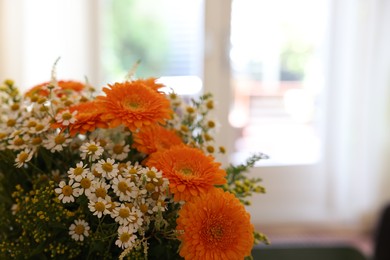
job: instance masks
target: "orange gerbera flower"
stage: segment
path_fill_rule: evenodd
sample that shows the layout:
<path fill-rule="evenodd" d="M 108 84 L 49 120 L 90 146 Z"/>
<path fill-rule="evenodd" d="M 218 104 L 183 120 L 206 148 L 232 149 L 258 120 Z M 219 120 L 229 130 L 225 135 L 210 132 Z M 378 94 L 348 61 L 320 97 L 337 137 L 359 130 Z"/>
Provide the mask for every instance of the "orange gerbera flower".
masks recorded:
<path fill-rule="evenodd" d="M 116 83 L 113 85 L 109 85 L 110 88 L 104 88 L 103 90 L 107 96 L 100 96 L 96 98 L 102 103 L 101 109 L 103 114 L 103 119 L 108 121 L 111 127 L 116 127 L 121 124 L 126 126 L 133 131 L 144 126 L 148 126 L 157 123 L 165 123 L 164 119 L 169 119 L 172 113 L 169 101 L 164 95 L 157 92 L 140 80 L 136 81 L 120 83 Z"/>
<path fill-rule="evenodd" d="M 150 167 L 154 167 L 162 171 L 164 176 L 169 179 L 169 183 L 170 190 L 174 195 L 174 199 L 177 201 L 183 200 L 188 201 L 211 189 L 213 189 L 215 185 L 221 185 L 227 182 L 225 178 L 226 172 L 220 168 L 220 163 L 215 162 L 213 157 L 209 155 L 205 155 L 201 150 L 183 145 L 178 145 L 170 148 L 170 149 L 157 152 L 150 155 L 145 164 Z"/>
<path fill-rule="evenodd" d="M 164 87 L 164 85 L 159 83 L 156 83 L 156 78 L 150 78 L 146 79 L 139 79 L 134 81 L 135 84 L 142 84 L 149 87 L 154 90 L 158 91 L 159 89 Z"/>
<path fill-rule="evenodd" d="M 182 242 L 180 251 L 180 255 L 186 259 L 213 260 L 217 259 L 230 260 L 244 259 L 245 256 L 249 256 L 254 243 L 254 228 L 250 221 L 250 216 L 238 199 L 231 193 L 215 188 L 214 190 L 201 196 L 196 198 L 192 202 L 187 202 L 179 212 L 176 229 L 182 233 L 179 238 Z"/>
<path fill-rule="evenodd" d="M 159 150 L 168 149 L 175 145 L 179 145 L 183 143 L 181 138 L 172 130 L 170 130 L 158 125 L 149 127 L 145 128 L 142 128 L 139 132 L 134 135 L 134 140 L 133 147 L 139 151 L 144 153 L 149 154 L 153 153 Z"/>
<path fill-rule="evenodd" d="M 82 103 L 69 107 L 70 113 L 77 111 L 76 117 L 76 121 L 68 126 L 71 137 L 77 134 L 77 133 L 84 134 L 87 132 L 91 132 L 98 128 L 107 128 L 108 124 L 101 119 L 101 114 L 99 109 L 100 105 L 98 101 L 91 101 Z M 54 123 L 50 126 L 53 128 L 67 128 L 60 123 Z"/>
<path fill-rule="evenodd" d="M 83 83 L 77 81 L 71 80 L 60 80 L 59 82 L 58 80 L 58 85 L 61 90 L 71 90 L 79 92 L 83 90 L 85 86 Z M 35 96 L 33 95 L 45 96 L 45 97 L 49 95 L 49 91 L 45 88 L 43 88 L 47 86 L 51 83 L 50 82 L 46 82 L 35 86 L 25 93 L 25 96 L 30 97 Z M 61 95 L 63 95 L 57 89 L 56 94 L 60 96 Z"/>

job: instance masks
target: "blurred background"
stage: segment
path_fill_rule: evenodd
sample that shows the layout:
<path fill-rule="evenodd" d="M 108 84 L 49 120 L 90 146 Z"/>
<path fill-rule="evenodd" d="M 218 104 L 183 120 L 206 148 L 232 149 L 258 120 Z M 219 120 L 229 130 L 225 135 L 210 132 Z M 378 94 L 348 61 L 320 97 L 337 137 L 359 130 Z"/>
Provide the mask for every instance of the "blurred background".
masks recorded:
<path fill-rule="evenodd" d="M 251 153 L 262 152 L 271 157 L 259 163 L 250 174 L 262 178 L 268 193 L 253 197 L 253 205 L 249 207 L 255 226 L 275 240 L 320 237 L 332 239 L 349 239 L 368 252 L 373 249 L 371 243 L 383 207 L 390 203 L 390 77 L 390 2 L 383 0 L 98 0 L 0 0 L 0 80 L 12 78 L 22 91 L 49 79 L 53 64 L 58 57 L 57 74 L 58 79 L 86 80 L 98 87 L 124 79 L 129 70 L 140 60 L 135 76 L 142 78 L 154 76 L 181 95 L 194 97 L 206 91 L 213 91 L 217 105 L 215 116 L 219 122 L 218 142 L 228 148 L 228 156 L 219 159 L 224 165 L 243 162 Z"/>

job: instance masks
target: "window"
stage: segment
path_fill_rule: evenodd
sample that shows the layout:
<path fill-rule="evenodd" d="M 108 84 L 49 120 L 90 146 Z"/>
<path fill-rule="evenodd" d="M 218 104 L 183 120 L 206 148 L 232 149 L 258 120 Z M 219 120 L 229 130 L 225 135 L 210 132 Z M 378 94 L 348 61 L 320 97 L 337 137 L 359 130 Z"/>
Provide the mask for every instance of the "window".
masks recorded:
<path fill-rule="evenodd" d="M 140 62 L 135 71 L 135 76 L 140 78 L 151 77 L 158 77 L 160 81 L 180 94 L 185 95 L 198 95 L 202 89 L 203 35 L 203 6 L 201 0 L 189 1 L 172 0 L 168 1 L 156 0 L 120 0 L 116 1 L 104 0 L 103 28 L 102 47 L 103 45 L 102 64 L 106 82 L 123 79 L 133 66 Z"/>
<path fill-rule="evenodd" d="M 258 0 L 234 0 L 232 6 L 231 39 L 231 49 L 230 54 L 234 94 L 233 108 L 229 116 L 229 122 L 235 128 L 238 137 L 234 145 L 235 153 L 233 157 L 233 161 L 240 161 L 259 149 L 270 156 L 269 160 L 263 161 L 268 165 L 286 165 L 316 163 L 320 156 L 320 141 L 317 122 L 318 114 L 318 95 L 321 90 L 323 82 L 321 58 L 326 24 L 324 8 L 325 1 L 297 0 L 293 1 L 285 0 L 270 1 Z"/>

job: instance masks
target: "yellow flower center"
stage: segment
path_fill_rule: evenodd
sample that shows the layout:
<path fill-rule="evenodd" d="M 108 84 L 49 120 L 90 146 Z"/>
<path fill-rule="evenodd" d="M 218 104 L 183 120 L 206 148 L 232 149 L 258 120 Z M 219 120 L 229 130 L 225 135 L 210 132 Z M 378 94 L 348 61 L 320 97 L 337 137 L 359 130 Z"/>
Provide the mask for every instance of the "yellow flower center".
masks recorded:
<path fill-rule="evenodd" d="M 43 130 L 44 129 L 44 125 L 40 124 L 39 124 L 35 126 L 35 130 L 38 131 L 38 132 Z"/>
<path fill-rule="evenodd" d="M 222 238 L 224 234 L 223 229 L 220 225 L 214 225 L 216 226 L 212 226 L 209 231 L 209 235 L 211 236 L 213 240 L 217 240 L 218 241 L 222 239 L 220 238 Z"/>
<path fill-rule="evenodd" d="M 140 208 L 140 210 L 142 213 L 146 213 L 148 210 L 148 206 L 145 204 L 141 204 L 139 208 Z"/>
<path fill-rule="evenodd" d="M 57 135 L 59 136 L 56 136 L 54 140 L 56 144 L 63 144 L 66 140 L 65 136 L 61 134 Z"/>
<path fill-rule="evenodd" d="M 214 108 L 214 104 L 212 100 L 211 100 L 206 103 L 206 107 L 209 109 L 213 109 Z"/>
<path fill-rule="evenodd" d="M 42 138 L 40 137 L 36 137 L 32 139 L 31 143 L 34 145 L 38 145 L 42 143 Z"/>
<path fill-rule="evenodd" d="M 129 209 L 123 208 L 121 208 L 118 213 L 118 215 L 122 218 L 128 218 L 130 216 L 130 212 Z"/>
<path fill-rule="evenodd" d="M 103 212 L 106 208 L 104 203 L 99 201 L 95 203 L 95 207 L 96 211 Z"/>
<path fill-rule="evenodd" d="M 73 188 L 71 186 L 67 185 L 66 185 L 62 188 L 62 192 L 65 196 L 69 196 L 72 195 L 73 191 Z"/>
<path fill-rule="evenodd" d="M 134 101 L 127 101 L 125 105 L 127 105 L 125 106 L 131 109 L 135 109 L 139 108 L 140 104 Z"/>
<path fill-rule="evenodd" d="M 100 138 L 99 143 L 102 147 L 105 147 L 107 145 L 107 141 L 103 139 L 101 139 Z"/>
<path fill-rule="evenodd" d="M 123 193 L 125 193 L 129 187 L 128 186 L 126 182 L 121 181 L 121 182 L 118 183 L 118 190 L 122 192 Z"/>
<path fill-rule="evenodd" d="M 9 119 L 7 122 L 7 126 L 10 127 L 12 127 L 16 125 L 16 120 L 12 119 Z"/>
<path fill-rule="evenodd" d="M 87 189 L 91 187 L 91 180 L 88 178 L 83 178 L 80 182 L 81 187 L 85 189 Z"/>
<path fill-rule="evenodd" d="M 116 144 L 115 146 L 114 144 L 113 151 L 115 154 L 119 154 L 123 153 L 124 149 L 124 147 L 122 145 L 118 144 Z"/>
<path fill-rule="evenodd" d="M 124 243 L 125 243 L 129 241 L 131 236 L 129 233 L 123 233 L 121 234 L 119 239 Z"/>
<path fill-rule="evenodd" d="M 151 198 L 156 201 L 157 201 L 159 197 L 159 193 L 158 192 L 154 192 L 151 194 Z"/>
<path fill-rule="evenodd" d="M 21 152 L 18 157 L 18 158 L 20 162 L 25 162 L 27 159 L 29 155 L 29 154 L 25 152 Z"/>
<path fill-rule="evenodd" d="M 157 186 L 161 186 L 163 183 L 163 179 L 162 178 L 158 178 L 157 181 L 153 180 L 153 183 Z"/>
<path fill-rule="evenodd" d="M 107 193 L 106 189 L 101 187 L 99 188 L 97 188 L 95 192 L 96 195 L 99 199 L 99 197 L 104 199 L 106 197 Z"/>
<path fill-rule="evenodd" d="M 181 173 L 183 173 L 185 175 L 191 175 L 193 172 L 193 170 L 189 168 L 183 168 L 181 169 Z"/>
<path fill-rule="evenodd" d="M 20 146 L 24 144 L 25 143 L 23 139 L 22 138 L 18 138 L 14 140 L 14 145 L 16 146 Z"/>
<path fill-rule="evenodd" d="M 30 128 L 36 127 L 37 123 L 34 121 L 30 121 L 27 126 Z"/>
<path fill-rule="evenodd" d="M 78 176 L 82 174 L 84 170 L 82 167 L 78 167 L 76 168 L 75 168 L 73 172 L 74 174 L 74 175 Z"/>
<path fill-rule="evenodd" d="M 85 228 L 84 226 L 79 224 L 78 226 L 77 224 L 74 230 L 76 234 L 81 235 L 84 233 Z"/>
<path fill-rule="evenodd" d="M 146 173 L 149 178 L 155 178 L 156 176 L 155 172 L 153 171 L 149 171 Z"/>
<path fill-rule="evenodd" d="M 95 177 L 100 178 L 102 176 L 101 173 L 100 173 L 94 169 L 93 172 L 92 172 Z"/>
<path fill-rule="evenodd" d="M 98 150 L 98 146 L 97 146 L 93 144 L 92 144 L 88 146 L 88 151 L 94 153 Z"/>
<path fill-rule="evenodd" d="M 15 103 L 15 104 L 12 105 L 11 108 L 13 111 L 17 111 L 20 107 L 20 105 Z"/>
<path fill-rule="evenodd" d="M 137 174 L 137 170 L 135 168 L 131 168 L 128 172 L 130 173 L 128 174 Z"/>
<path fill-rule="evenodd" d="M 155 189 L 155 185 L 152 183 L 147 183 L 145 186 L 146 190 L 149 191 L 154 191 Z"/>
<path fill-rule="evenodd" d="M 102 164 L 102 169 L 106 172 L 111 172 L 113 169 L 113 165 L 111 163 L 105 162 L 107 163 Z"/>
<path fill-rule="evenodd" d="M 72 114 L 68 113 L 70 112 L 66 112 L 62 114 L 62 119 L 65 120 L 70 120 L 72 118 Z"/>
<path fill-rule="evenodd" d="M 208 123 L 207 123 L 209 128 L 214 128 L 215 126 L 215 122 L 213 121 L 208 121 Z"/>

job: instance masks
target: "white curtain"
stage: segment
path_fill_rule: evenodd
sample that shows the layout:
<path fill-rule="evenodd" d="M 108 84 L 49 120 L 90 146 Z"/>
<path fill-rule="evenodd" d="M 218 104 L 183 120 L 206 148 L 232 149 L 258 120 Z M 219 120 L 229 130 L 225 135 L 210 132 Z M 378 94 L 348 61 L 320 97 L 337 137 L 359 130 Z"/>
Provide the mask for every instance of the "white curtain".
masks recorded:
<path fill-rule="evenodd" d="M 0 80 L 11 77 L 21 89 L 29 88 L 33 85 L 50 79 L 51 69 L 56 59 L 61 57 L 57 67 L 57 74 L 59 79 L 73 79 L 82 81 L 87 77 L 91 83 L 100 83 L 98 78 L 99 70 L 99 50 L 98 33 L 99 27 L 97 22 L 99 9 L 99 1 L 91 0 L 80 1 L 76 0 L 0 0 Z"/>
<path fill-rule="evenodd" d="M 390 9 L 390 1 L 384 0 L 333 0 L 330 19 L 331 23 L 329 32 L 330 42 L 326 90 L 325 161 L 328 177 L 329 205 L 336 218 L 357 222 L 367 227 L 375 225 L 380 210 L 386 203 L 390 203 L 390 149 Z"/>

